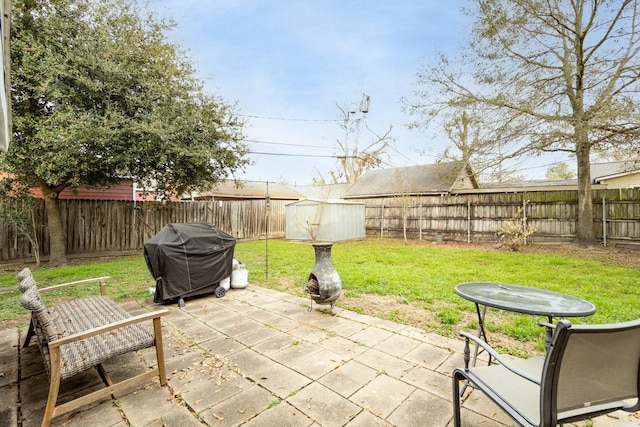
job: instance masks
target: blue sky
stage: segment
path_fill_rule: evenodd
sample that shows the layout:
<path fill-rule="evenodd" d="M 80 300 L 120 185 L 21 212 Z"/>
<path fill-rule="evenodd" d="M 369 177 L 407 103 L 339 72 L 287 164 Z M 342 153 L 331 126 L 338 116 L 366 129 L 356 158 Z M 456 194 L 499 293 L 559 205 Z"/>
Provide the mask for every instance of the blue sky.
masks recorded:
<path fill-rule="evenodd" d="M 310 184 L 314 176 L 336 168 L 335 160 L 328 157 L 338 153 L 336 140 L 344 140 L 344 133 L 337 122 L 340 115 L 338 107 L 355 107 L 365 93 L 371 97 L 370 110 L 365 120 L 375 133 L 383 133 L 393 125 L 392 135 L 396 140 L 384 167 L 407 166 L 432 163 L 446 144 L 446 138 L 406 129 L 411 117 L 402 111 L 401 97 L 412 95 L 417 71 L 440 51 L 453 53 L 463 42 L 468 30 L 468 21 L 461 11 L 464 0 L 396 0 L 392 1 L 328 0 L 305 1 L 295 0 L 151 0 L 150 5 L 160 16 L 172 18 L 178 25 L 168 38 L 187 50 L 209 93 L 221 95 L 228 103 L 237 103 L 240 113 L 248 116 L 245 134 L 252 151 L 263 153 L 250 155 L 253 162 L 239 178 L 256 180 L 285 181 L 291 184 Z M 366 130 L 361 130 L 358 139 L 359 147 L 372 140 Z M 537 172 L 544 176 L 544 169 Z"/>

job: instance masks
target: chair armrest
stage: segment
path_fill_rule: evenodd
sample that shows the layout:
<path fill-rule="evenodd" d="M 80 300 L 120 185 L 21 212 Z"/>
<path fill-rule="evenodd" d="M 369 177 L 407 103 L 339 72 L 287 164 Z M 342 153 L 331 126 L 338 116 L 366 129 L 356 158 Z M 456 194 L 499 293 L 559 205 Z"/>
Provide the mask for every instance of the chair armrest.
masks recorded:
<path fill-rule="evenodd" d="M 458 334 L 464 337 L 467 342 L 470 340 L 472 341 L 481 347 L 486 351 L 494 358 L 505 368 L 517 375 L 540 386 L 542 379 L 534 377 L 522 370 L 514 366 L 503 357 L 484 341 L 476 336 L 463 331 Z"/>
<path fill-rule="evenodd" d="M 44 288 L 39 288 L 38 291 L 43 292 L 52 291 L 68 287 L 84 284 L 98 282 L 100 285 L 100 294 L 105 296 L 105 284 L 106 280 L 110 279 L 110 276 L 104 276 L 102 277 L 92 278 L 71 282 L 64 283 L 56 285 L 49 286 Z"/>
<path fill-rule="evenodd" d="M 69 343 L 82 340 L 109 331 L 145 321 L 155 319 L 170 313 L 168 309 L 163 309 L 152 312 L 146 313 L 97 327 L 61 338 L 48 343 L 50 349 L 52 348 L 56 348 Z"/>

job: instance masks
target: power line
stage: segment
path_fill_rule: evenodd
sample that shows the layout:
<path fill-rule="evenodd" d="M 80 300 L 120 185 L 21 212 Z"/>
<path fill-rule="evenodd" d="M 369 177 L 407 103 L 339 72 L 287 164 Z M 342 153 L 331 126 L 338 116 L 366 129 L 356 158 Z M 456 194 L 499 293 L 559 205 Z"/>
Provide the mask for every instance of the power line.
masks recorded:
<path fill-rule="evenodd" d="M 387 146 L 389 147 L 395 152 L 399 155 L 403 157 L 405 159 L 411 162 L 412 164 L 417 165 L 419 164 L 415 161 L 416 160 L 410 158 L 404 154 L 400 152 L 400 151 L 390 144 Z"/>
<path fill-rule="evenodd" d="M 279 153 L 263 152 L 251 151 L 251 154 L 290 157 L 307 157 L 320 158 L 343 159 L 361 159 L 361 156 L 346 155 L 348 156 L 338 154 L 328 155 L 295 154 L 289 153 Z M 288 143 L 284 143 L 269 141 L 264 141 L 245 139 L 241 141 L 245 142 L 256 143 L 283 146 L 289 146 L 307 148 L 317 148 L 338 150 L 340 147 L 332 147 L 313 145 L 309 145 Z M 391 146 L 390 146 L 395 152 L 416 164 L 415 162 L 407 157 Z M 390 167 L 395 167 L 394 165 L 381 159 L 380 160 L 381 163 Z"/>
<path fill-rule="evenodd" d="M 561 161 L 554 161 L 550 163 L 542 164 L 543 165 L 534 166 L 519 168 L 518 171 L 525 170 L 530 170 L 537 169 L 546 168 L 557 165 L 561 163 L 568 163 L 565 161 L 559 160 Z"/>
<path fill-rule="evenodd" d="M 337 119 L 313 119 L 291 118 L 277 117 L 261 116 L 255 115 L 235 114 L 238 116 L 242 117 L 262 119 L 269 120 L 292 121 L 311 122 L 337 122 Z"/>
<path fill-rule="evenodd" d="M 301 154 L 283 153 L 261 152 L 252 151 L 248 154 L 267 155 L 285 157 L 308 157 L 319 158 L 342 159 L 361 159 L 361 156 L 355 156 L 333 155 L 323 155 Z"/>
<path fill-rule="evenodd" d="M 248 154 L 267 155 L 275 156 L 288 157 L 304 157 L 325 158 L 337 158 L 337 156 L 333 155 L 322 155 L 300 154 L 280 153 L 260 152 L 252 151 Z"/>
<path fill-rule="evenodd" d="M 248 139 L 240 140 L 243 142 L 257 143 L 264 144 L 276 145 L 287 146 L 301 147 L 308 148 L 324 148 L 337 149 L 337 147 L 331 147 L 315 145 L 296 144 L 290 143 L 285 143 L 269 141 L 252 140 Z"/>
<path fill-rule="evenodd" d="M 306 144 L 283 143 L 279 142 L 244 139 L 242 142 L 265 144 L 283 146 L 287 146 L 307 148 L 314 148 L 327 149 L 340 150 L 340 148 L 335 146 L 306 145 Z M 414 159 L 412 159 L 402 153 L 390 144 L 388 148 L 390 148 L 399 155 L 408 160 L 415 165 L 417 165 Z M 346 157 L 341 155 L 334 155 L 335 158 Z M 384 162 L 388 165 L 391 166 L 394 166 L 389 163 Z M 347 156 L 350 157 L 359 157 L 357 156 Z"/>

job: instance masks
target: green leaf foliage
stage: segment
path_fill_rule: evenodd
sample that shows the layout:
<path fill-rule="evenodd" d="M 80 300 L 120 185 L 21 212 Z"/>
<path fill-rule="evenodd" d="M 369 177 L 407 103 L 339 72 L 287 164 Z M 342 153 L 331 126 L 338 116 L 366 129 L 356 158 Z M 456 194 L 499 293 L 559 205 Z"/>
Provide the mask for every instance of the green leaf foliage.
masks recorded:
<path fill-rule="evenodd" d="M 241 142 L 242 123 L 234 114 L 234 107 L 218 97 L 205 93 L 184 51 L 167 41 L 166 34 L 174 25 L 143 11 L 136 3 L 122 0 L 15 0 L 13 11 L 11 52 L 12 60 L 12 92 L 14 136 L 10 151 L 2 159 L 4 169 L 14 173 L 22 183 L 48 189 L 57 194 L 68 186 L 105 187 L 116 183 L 123 177 L 131 177 L 146 188 L 173 194 L 192 189 L 205 188 L 245 166 L 247 149 Z"/>

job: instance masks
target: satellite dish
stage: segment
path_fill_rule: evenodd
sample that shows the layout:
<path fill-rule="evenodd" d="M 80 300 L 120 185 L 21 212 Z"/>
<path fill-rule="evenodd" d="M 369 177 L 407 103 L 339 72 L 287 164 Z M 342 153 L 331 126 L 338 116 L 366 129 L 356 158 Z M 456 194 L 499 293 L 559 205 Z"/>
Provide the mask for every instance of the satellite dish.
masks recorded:
<path fill-rule="evenodd" d="M 368 113 L 370 104 L 370 96 L 363 94 L 363 97 L 361 102 L 359 108 L 362 113 Z"/>

